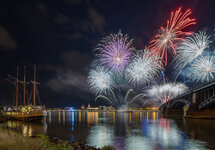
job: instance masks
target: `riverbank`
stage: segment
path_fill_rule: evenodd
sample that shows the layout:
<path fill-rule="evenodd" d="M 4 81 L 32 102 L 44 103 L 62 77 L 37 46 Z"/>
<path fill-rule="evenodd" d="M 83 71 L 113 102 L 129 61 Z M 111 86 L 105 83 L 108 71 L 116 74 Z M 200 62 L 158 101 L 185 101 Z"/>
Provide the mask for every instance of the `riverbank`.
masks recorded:
<path fill-rule="evenodd" d="M 187 111 L 184 116 L 186 118 L 201 119 L 215 119 L 215 110 L 209 109 L 204 109 L 206 110 L 194 111 Z"/>
<path fill-rule="evenodd" d="M 83 144 L 76 142 L 74 142 L 64 141 L 57 138 L 50 139 L 46 136 L 45 135 L 41 135 L 29 137 L 25 137 L 18 132 L 17 133 L 16 129 L 10 128 L 6 126 L 2 126 L 1 124 L 0 129 L 0 150 L 115 150 L 115 148 L 111 146 L 106 146 L 100 149 Z"/>

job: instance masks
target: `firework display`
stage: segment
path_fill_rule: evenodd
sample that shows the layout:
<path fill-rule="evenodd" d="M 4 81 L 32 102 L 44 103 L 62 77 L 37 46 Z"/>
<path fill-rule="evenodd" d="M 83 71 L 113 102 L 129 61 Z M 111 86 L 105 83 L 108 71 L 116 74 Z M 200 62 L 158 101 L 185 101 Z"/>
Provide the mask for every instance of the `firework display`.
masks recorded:
<path fill-rule="evenodd" d="M 212 36 L 205 31 L 200 31 L 196 33 L 189 31 L 185 31 L 185 28 L 189 27 L 192 25 L 196 24 L 195 19 L 188 18 L 191 14 L 191 10 L 189 9 L 183 12 L 181 7 L 175 11 L 172 11 L 165 27 L 162 26 L 159 31 L 149 43 L 149 46 L 144 51 L 135 49 L 133 45 L 133 40 L 128 37 L 127 34 L 123 35 L 120 30 L 117 34 L 111 34 L 100 41 L 96 48 L 95 55 L 97 56 L 96 65 L 89 73 L 88 80 L 91 91 L 96 94 L 96 100 L 101 99 L 105 100 L 113 106 L 120 108 L 125 106 L 126 107 L 141 99 L 145 99 L 144 104 L 150 100 L 159 100 L 161 104 L 167 103 L 177 96 L 187 91 L 190 82 L 207 82 L 215 77 L 215 65 L 214 48 L 210 48 L 212 41 Z M 158 84 L 162 78 L 166 81 L 164 76 L 165 66 L 167 66 L 169 51 L 173 51 L 173 62 L 171 67 L 177 75 L 173 81 L 165 82 L 163 84 Z"/>
<path fill-rule="evenodd" d="M 162 104 L 168 102 L 174 98 L 175 97 L 187 91 L 187 86 L 181 83 L 166 83 L 166 84 L 154 86 L 149 90 L 148 91 L 148 95 L 152 98 L 154 98 L 160 101 L 161 101 Z"/>
<path fill-rule="evenodd" d="M 122 107 L 126 107 L 133 103 L 134 101 L 142 96 L 145 96 L 145 93 L 141 93 L 136 95 L 137 96 L 134 96 L 130 99 L 128 99 L 128 98 L 131 92 L 132 94 L 133 90 L 134 89 L 129 89 L 126 93 L 125 97 L 121 96 L 123 95 L 117 96 L 112 89 L 110 89 L 110 93 L 108 97 L 104 95 L 101 94 L 96 97 L 95 100 L 99 99 L 100 98 L 101 98 L 108 101 L 112 106 L 120 108 Z"/>
<path fill-rule="evenodd" d="M 91 70 L 89 73 L 88 80 L 90 87 L 91 90 L 97 94 L 104 92 L 105 93 L 109 90 L 111 89 L 112 85 L 112 79 L 111 74 L 106 68 L 102 67 L 98 67 L 94 70 Z"/>
<path fill-rule="evenodd" d="M 131 38 L 129 41 L 129 37 L 127 35 L 123 35 L 120 31 L 116 34 L 111 34 L 100 41 L 96 49 L 96 51 L 98 51 L 99 62 L 103 65 L 107 66 L 109 68 L 114 71 L 120 71 L 124 69 L 128 64 L 130 61 L 131 56 L 134 49 L 133 45 L 133 41 Z"/>
<path fill-rule="evenodd" d="M 163 59 L 165 60 L 165 66 L 167 65 L 168 59 L 168 50 L 171 49 L 176 56 L 176 53 L 175 42 L 182 41 L 184 40 L 183 36 L 188 35 L 189 35 L 193 32 L 189 32 L 183 31 L 184 29 L 185 28 L 191 25 L 196 24 L 195 19 L 190 19 L 189 16 L 191 14 L 191 10 L 190 9 L 186 10 L 183 14 L 181 11 L 181 6 L 179 9 L 174 12 L 171 12 L 171 15 L 165 27 L 162 26 L 157 34 L 155 35 L 153 40 L 149 42 L 151 43 L 150 44 L 148 48 L 152 51 L 157 55 L 158 55 Z"/>
<path fill-rule="evenodd" d="M 190 63 L 196 58 L 201 55 L 206 48 L 209 48 L 209 44 L 213 41 L 210 40 L 210 36 L 205 32 L 201 31 L 198 32 L 200 33 L 195 33 L 190 36 L 186 38 L 186 40 L 179 44 L 179 45 L 177 48 L 178 53 L 174 60 L 175 62 L 175 66 L 177 69 L 181 69 L 185 67 L 186 65 Z"/>
<path fill-rule="evenodd" d="M 192 77 L 192 75 L 190 76 L 194 79 L 192 80 L 201 81 L 209 81 L 212 77 L 212 80 L 215 76 L 215 57 L 213 56 L 202 56 L 198 58 L 191 64 L 191 65 L 190 69 L 193 75 Z"/>
<path fill-rule="evenodd" d="M 133 57 L 132 61 L 126 70 L 126 77 L 128 81 L 134 85 L 142 85 L 148 83 L 150 83 L 153 78 L 158 77 L 161 70 L 163 70 L 163 66 L 158 59 L 160 58 L 154 56 L 148 51 L 138 51 Z"/>

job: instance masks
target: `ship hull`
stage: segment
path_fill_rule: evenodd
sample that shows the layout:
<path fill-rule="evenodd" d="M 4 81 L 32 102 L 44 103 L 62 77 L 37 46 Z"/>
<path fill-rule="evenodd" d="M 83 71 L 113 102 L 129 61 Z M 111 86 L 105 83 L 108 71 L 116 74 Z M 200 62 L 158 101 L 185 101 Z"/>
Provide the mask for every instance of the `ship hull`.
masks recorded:
<path fill-rule="evenodd" d="M 26 113 L 20 112 L 2 112 L 3 117 L 6 119 L 16 120 L 29 121 L 38 120 L 42 120 L 45 116 L 46 118 L 46 111 L 42 110 L 44 111 L 40 111 L 24 112 Z"/>

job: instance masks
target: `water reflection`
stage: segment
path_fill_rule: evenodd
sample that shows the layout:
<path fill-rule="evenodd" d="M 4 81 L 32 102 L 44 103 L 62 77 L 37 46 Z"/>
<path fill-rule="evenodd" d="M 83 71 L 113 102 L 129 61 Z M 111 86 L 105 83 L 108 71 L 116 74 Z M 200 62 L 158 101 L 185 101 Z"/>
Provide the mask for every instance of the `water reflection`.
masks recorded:
<path fill-rule="evenodd" d="M 215 120 L 189 120 L 181 118 L 162 118 L 155 112 L 136 112 L 132 113 L 114 112 L 91 112 L 81 111 L 77 112 L 57 111 L 49 111 L 45 122 L 26 123 L 15 121 L 6 121 L 7 125 L 11 127 L 15 127 L 21 131 L 24 136 L 31 136 L 35 134 L 44 133 L 51 137 L 58 137 L 66 140 L 83 142 L 92 146 L 101 147 L 105 145 L 113 145 L 118 150 L 142 150 L 177 149 L 181 150 L 188 149 L 202 150 L 208 148 L 215 149 L 215 144 L 213 141 L 213 132 L 209 131 L 215 131 Z"/>
<path fill-rule="evenodd" d="M 87 138 L 87 143 L 92 146 L 102 147 L 106 145 L 113 145 L 114 132 L 112 128 L 105 125 L 98 125 L 96 126 L 95 126 L 91 128 L 89 136 Z"/>
<path fill-rule="evenodd" d="M 98 112 L 87 112 L 87 122 L 89 127 L 91 124 L 97 124 L 98 122 Z"/>
<path fill-rule="evenodd" d="M 47 125 L 46 121 L 32 122 L 27 122 L 12 120 L 8 120 L 6 123 L 7 126 L 11 128 L 15 128 L 23 134 L 23 136 L 34 136 L 42 133 L 45 134 L 47 133 Z"/>

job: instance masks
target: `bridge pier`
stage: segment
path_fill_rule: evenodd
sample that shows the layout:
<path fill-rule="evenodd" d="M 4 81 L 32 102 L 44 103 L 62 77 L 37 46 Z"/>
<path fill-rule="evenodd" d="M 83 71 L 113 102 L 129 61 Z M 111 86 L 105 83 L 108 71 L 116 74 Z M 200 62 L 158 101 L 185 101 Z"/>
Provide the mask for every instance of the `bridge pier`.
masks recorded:
<path fill-rule="evenodd" d="M 163 106 L 159 108 L 159 112 L 166 116 L 173 115 L 183 115 L 184 114 L 184 110 L 182 109 L 170 109 L 170 103 L 169 103 L 165 105 L 161 105 Z"/>
<path fill-rule="evenodd" d="M 204 119 L 215 119 L 215 110 L 209 109 L 203 109 L 205 110 L 197 111 L 187 111 L 185 115 L 184 116 L 185 118 L 189 118 Z"/>

